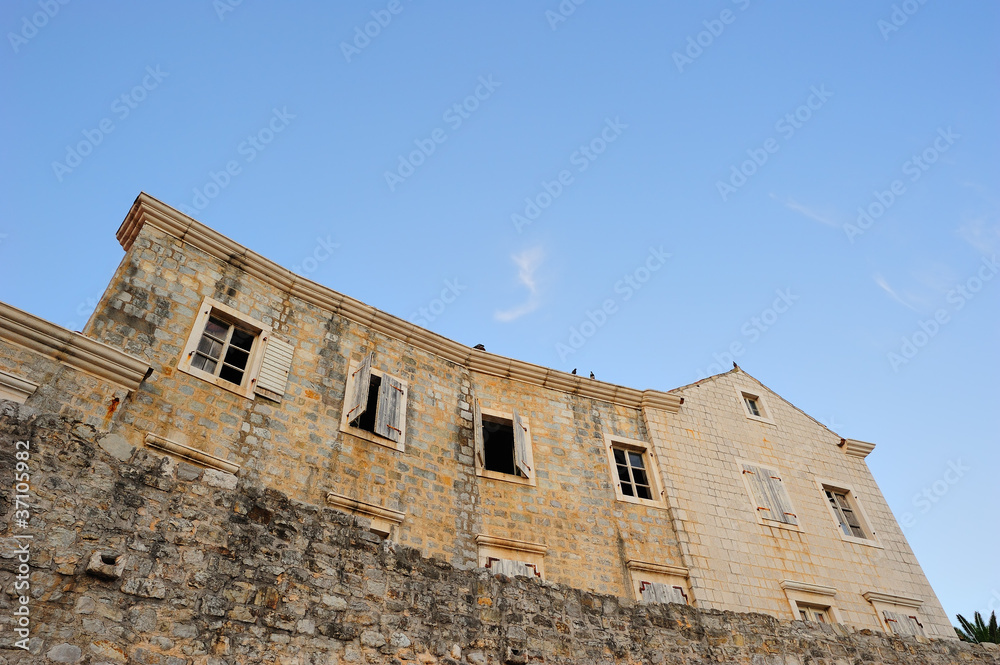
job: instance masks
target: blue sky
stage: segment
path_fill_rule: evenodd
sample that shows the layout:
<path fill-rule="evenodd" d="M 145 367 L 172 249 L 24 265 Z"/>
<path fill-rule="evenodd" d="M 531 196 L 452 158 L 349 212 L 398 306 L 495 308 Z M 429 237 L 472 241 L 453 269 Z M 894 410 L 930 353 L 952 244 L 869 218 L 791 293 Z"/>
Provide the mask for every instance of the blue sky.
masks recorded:
<path fill-rule="evenodd" d="M 670 389 L 738 364 L 841 435 L 879 444 L 868 461 L 949 615 L 1000 607 L 998 500 L 1000 281 L 994 259 L 1000 251 L 997 3 L 987 2 L 777 2 L 628 3 L 560 2 L 460 3 L 385 2 L 268 4 L 258 0 L 170 3 L 83 2 L 7 2 L 0 8 L 3 158 L 0 167 L 0 299 L 64 325 L 80 329 L 123 255 L 113 235 L 140 190 L 187 211 L 211 227 L 316 281 L 469 345 L 481 343 L 494 352 L 639 388 Z"/>

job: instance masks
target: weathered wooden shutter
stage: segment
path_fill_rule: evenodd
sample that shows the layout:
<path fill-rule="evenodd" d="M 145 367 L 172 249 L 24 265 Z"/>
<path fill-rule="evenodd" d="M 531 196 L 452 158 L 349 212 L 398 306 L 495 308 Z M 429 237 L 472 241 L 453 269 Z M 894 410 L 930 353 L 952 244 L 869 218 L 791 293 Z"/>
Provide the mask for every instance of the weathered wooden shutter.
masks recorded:
<path fill-rule="evenodd" d="M 474 442 L 475 454 L 481 468 L 485 468 L 485 448 L 481 408 L 479 399 L 475 397 L 472 398 L 473 408 L 473 418 Z"/>
<path fill-rule="evenodd" d="M 345 406 L 347 410 L 347 421 L 351 422 L 357 419 L 366 409 L 368 400 L 371 376 L 371 370 L 375 354 L 372 352 L 365 357 L 360 366 L 353 374 L 354 385 L 352 393 L 348 402 Z"/>
<path fill-rule="evenodd" d="M 657 583 L 641 582 L 641 588 L 642 600 L 646 602 L 671 603 L 687 604 L 687 600 L 681 588 L 667 584 Z"/>
<path fill-rule="evenodd" d="M 845 494 L 836 493 L 835 495 L 843 516 L 850 528 L 853 536 L 864 538 L 865 536 L 864 531 L 853 510 Z"/>
<path fill-rule="evenodd" d="M 901 636 L 912 636 L 923 635 L 923 628 L 915 618 L 903 613 L 884 611 L 883 614 L 887 624 L 894 634 Z"/>
<path fill-rule="evenodd" d="M 400 440 L 402 432 L 402 424 L 405 413 L 404 389 L 402 383 L 390 376 L 383 374 L 380 385 L 375 425 L 375 433 L 397 442 Z"/>
<path fill-rule="evenodd" d="M 256 393 L 275 401 L 280 401 L 284 395 L 294 351 L 294 346 L 270 334 L 264 341 L 265 343 L 260 370 L 254 388 Z"/>
<path fill-rule="evenodd" d="M 792 512 L 790 500 L 788 496 L 787 491 L 779 475 L 773 470 L 764 468 L 760 468 L 759 470 L 769 493 L 773 499 L 772 508 L 772 518 L 787 524 L 797 525 L 797 516 Z"/>
<path fill-rule="evenodd" d="M 522 576 L 531 577 L 536 577 L 536 572 L 534 566 L 518 561 L 503 559 L 496 559 L 491 561 L 491 569 L 495 574 L 501 573 L 510 577 Z"/>
<path fill-rule="evenodd" d="M 764 471 L 758 467 L 748 464 L 743 464 L 743 473 L 747 478 L 752 491 L 756 510 L 763 518 L 770 519 L 779 519 L 774 515 L 773 504 L 767 485 L 762 478 Z"/>
<path fill-rule="evenodd" d="M 513 424 L 515 465 L 526 478 L 531 478 L 531 469 L 527 462 L 527 444 L 526 429 L 516 409 L 514 409 L 512 415 Z"/>

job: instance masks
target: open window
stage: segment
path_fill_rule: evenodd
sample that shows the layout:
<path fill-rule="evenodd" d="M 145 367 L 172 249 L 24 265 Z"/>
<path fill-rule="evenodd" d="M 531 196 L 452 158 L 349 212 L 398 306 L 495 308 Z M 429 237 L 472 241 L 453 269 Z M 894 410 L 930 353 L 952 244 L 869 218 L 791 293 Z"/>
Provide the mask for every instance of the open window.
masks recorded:
<path fill-rule="evenodd" d="M 758 520 L 763 524 L 781 526 L 798 527 L 798 518 L 792 506 L 785 484 L 780 474 L 774 470 L 763 466 L 742 462 L 741 467 L 741 472 L 750 498 L 753 503 Z"/>
<path fill-rule="evenodd" d="M 766 403 L 765 397 L 759 392 L 753 392 L 742 390 L 738 391 L 744 414 L 749 419 L 771 424 L 775 424 L 770 411 Z"/>
<path fill-rule="evenodd" d="M 534 462 L 528 420 L 515 409 L 508 413 L 484 408 L 478 398 L 473 398 L 473 426 L 477 475 L 490 478 L 531 485 L 535 484 Z"/>
<path fill-rule="evenodd" d="M 205 380 L 219 387 L 251 399 L 259 395 L 278 402 L 284 397 L 294 351 L 293 346 L 275 336 L 269 326 L 211 298 L 206 298 L 197 315 L 178 367 L 181 371 Z"/>
<path fill-rule="evenodd" d="M 344 405 L 340 430 L 367 440 L 403 451 L 405 446 L 405 425 L 407 382 L 380 370 L 375 367 L 375 352 L 370 352 L 359 362 L 352 361 L 349 366 Z"/>
<path fill-rule="evenodd" d="M 816 479 L 831 515 L 843 540 L 860 544 L 877 547 L 881 546 L 857 495 L 849 485 L 841 482 Z"/>
<path fill-rule="evenodd" d="M 664 502 L 659 480 L 659 473 L 654 456 L 648 442 L 605 434 L 605 440 L 612 483 L 618 500 L 633 503 L 663 507 Z"/>

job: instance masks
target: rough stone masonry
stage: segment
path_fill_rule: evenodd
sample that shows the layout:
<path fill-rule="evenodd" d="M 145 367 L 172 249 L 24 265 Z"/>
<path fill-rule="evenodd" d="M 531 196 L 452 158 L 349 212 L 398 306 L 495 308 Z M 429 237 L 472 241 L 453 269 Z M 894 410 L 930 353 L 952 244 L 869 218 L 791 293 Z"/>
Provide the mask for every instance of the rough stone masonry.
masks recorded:
<path fill-rule="evenodd" d="M 3 544 L 0 548 L 0 665 L 55 663 L 170 665 L 402 663 L 692 664 L 719 663 L 800 665 L 1000 663 L 1000 647 L 894 637 L 870 630 L 853 631 L 843 626 L 780 621 L 767 615 L 700 610 L 680 605 L 643 604 L 542 581 L 491 575 L 486 569 L 461 570 L 372 534 L 365 519 L 289 500 L 284 494 L 248 480 L 178 462 L 74 420 L 0 400 L 0 478 L 7 489 L 16 470 L 15 441 L 31 442 L 30 638 L 26 650 L 14 646 L 18 594 L 12 589 L 19 565 L 13 533 L 14 496 L 6 489 L 0 496 Z"/>

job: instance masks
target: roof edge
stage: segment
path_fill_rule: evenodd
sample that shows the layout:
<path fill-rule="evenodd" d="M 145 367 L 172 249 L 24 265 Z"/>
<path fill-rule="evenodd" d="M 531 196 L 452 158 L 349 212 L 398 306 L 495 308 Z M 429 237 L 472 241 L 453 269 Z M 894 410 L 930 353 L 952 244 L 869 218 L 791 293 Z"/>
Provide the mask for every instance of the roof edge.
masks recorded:
<path fill-rule="evenodd" d="M 471 348 L 380 310 L 298 275 L 234 241 L 146 193 L 141 191 L 117 232 L 116 237 L 125 251 L 129 251 L 142 229 L 147 224 L 203 251 L 221 261 L 235 265 L 251 275 L 304 301 L 473 371 L 637 409 L 652 408 L 677 413 L 682 402 L 679 396 L 656 390 L 639 390 L 583 377 Z"/>

